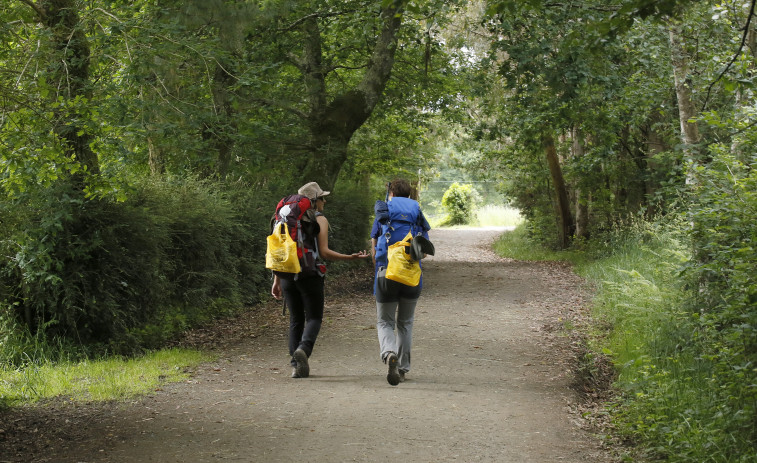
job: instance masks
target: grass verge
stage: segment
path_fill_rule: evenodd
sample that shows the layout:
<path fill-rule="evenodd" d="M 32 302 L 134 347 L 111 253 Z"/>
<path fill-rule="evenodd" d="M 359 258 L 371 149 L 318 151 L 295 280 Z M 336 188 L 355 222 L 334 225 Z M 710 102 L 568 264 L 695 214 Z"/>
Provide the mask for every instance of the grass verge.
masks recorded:
<path fill-rule="evenodd" d="M 639 444 L 636 448 L 627 450 L 626 461 L 643 461 L 647 458 L 665 457 L 667 461 L 714 461 L 705 448 L 715 444 L 700 410 L 706 408 L 712 394 L 706 380 L 712 372 L 702 360 L 701 346 L 695 338 L 695 318 L 684 309 L 686 295 L 679 272 L 688 255 L 687 247 L 679 241 L 680 231 L 673 226 L 640 223 L 585 243 L 581 250 L 553 251 L 531 242 L 524 226 L 503 235 L 495 245 L 495 250 L 501 255 L 521 260 L 543 261 L 547 260 L 568 261 L 574 264 L 575 271 L 596 287 L 591 309 L 593 321 L 582 335 L 593 358 L 602 356 L 611 360 L 618 374 L 614 387 L 618 393 L 611 403 L 605 404 L 611 413 L 616 435 Z"/>
<path fill-rule="evenodd" d="M 212 360 L 211 355 L 200 351 L 181 349 L 167 349 L 153 352 L 137 358 L 111 358 L 100 360 L 55 363 L 51 362 L 29 364 L 21 368 L 0 368 L 0 400 L 3 405 L 10 406 L 32 403 L 42 400 L 62 397 L 75 401 L 97 401 L 118 400 L 138 396 L 152 391 L 167 383 L 180 381 L 188 378 L 191 369 L 202 363 Z"/>

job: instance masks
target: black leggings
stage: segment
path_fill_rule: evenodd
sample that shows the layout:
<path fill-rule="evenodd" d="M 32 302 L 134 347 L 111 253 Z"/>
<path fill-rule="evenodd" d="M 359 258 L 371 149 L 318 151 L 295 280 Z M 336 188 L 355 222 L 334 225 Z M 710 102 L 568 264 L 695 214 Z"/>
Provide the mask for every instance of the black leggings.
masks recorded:
<path fill-rule="evenodd" d="M 314 345 L 322 324 L 324 308 L 324 278 L 319 276 L 314 276 L 291 280 L 281 279 L 281 286 L 285 300 L 290 312 L 290 323 L 288 344 L 290 356 L 294 354 L 294 350 L 301 349 L 310 357 L 312 353 Z M 296 363 L 292 357 L 291 363 L 294 367 Z"/>

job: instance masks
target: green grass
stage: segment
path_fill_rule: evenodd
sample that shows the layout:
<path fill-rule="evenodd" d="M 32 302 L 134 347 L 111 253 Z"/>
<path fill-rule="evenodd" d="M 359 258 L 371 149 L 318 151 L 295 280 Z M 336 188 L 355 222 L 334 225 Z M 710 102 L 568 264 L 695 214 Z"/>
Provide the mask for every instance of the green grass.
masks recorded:
<path fill-rule="evenodd" d="M 529 240 L 524 222 L 520 222 L 514 230 L 503 234 L 494 244 L 494 249 L 499 255 L 512 258 L 517 260 L 532 261 L 568 261 L 577 262 L 584 258 L 584 253 L 577 251 L 555 251 L 546 248 Z"/>
<path fill-rule="evenodd" d="M 683 316 L 683 292 L 678 280 L 678 272 L 686 257 L 685 249 L 674 237 L 663 232 L 658 234 L 644 231 L 630 230 L 625 238 L 612 242 L 611 251 L 605 250 L 597 257 L 576 261 L 576 272 L 596 286 L 596 294 L 593 301 L 593 316 L 607 322 L 613 327 L 612 334 L 604 341 L 603 350 L 612 352 L 616 364 L 625 365 L 643 358 L 665 356 L 668 351 L 675 350 L 675 344 L 680 340 L 670 337 L 669 327 L 679 324 L 678 318 Z M 638 380 L 636 368 L 621 369 L 621 380 L 625 379 L 631 383 Z M 663 345 L 670 340 L 674 345 Z"/>
<path fill-rule="evenodd" d="M 153 391 L 165 383 L 181 381 L 189 377 L 189 371 L 201 363 L 212 360 L 210 355 L 199 351 L 178 349 L 168 349 L 154 352 L 141 357 L 132 359 L 112 358 L 74 363 L 70 362 L 31 364 L 21 368 L 0 370 L 0 401 L 6 405 L 18 405 L 42 400 L 62 397 L 73 401 L 95 401 L 118 400 L 138 396 Z"/>
<path fill-rule="evenodd" d="M 465 228 L 490 227 L 516 227 L 524 221 L 517 209 L 505 206 L 495 205 L 487 205 L 477 209 L 475 216 L 476 218 L 473 223 L 466 225 L 457 225 L 450 227 L 445 227 L 454 229 Z M 439 214 L 435 215 L 429 215 L 427 218 L 434 229 L 441 227 L 446 219 L 446 214 Z"/>
<path fill-rule="evenodd" d="M 718 364 L 718 357 L 725 347 L 717 330 L 702 322 L 700 311 L 690 309 L 687 292 L 680 271 L 689 256 L 689 248 L 681 240 L 688 228 L 688 223 L 670 224 L 638 223 L 583 244 L 581 251 L 551 252 L 529 241 L 523 226 L 505 234 L 495 245 L 496 251 L 503 256 L 524 260 L 559 260 L 572 262 L 576 272 L 595 286 L 591 310 L 594 324 L 580 327 L 593 357 L 606 356 L 612 361 L 619 375 L 615 385 L 619 395 L 607 408 L 611 411 L 615 432 L 637 445 L 624 456 L 629 461 L 709 462 L 716 463 L 757 461 L 752 417 L 756 415 L 751 367 Z"/>
<path fill-rule="evenodd" d="M 523 219 L 518 209 L 504 206 L 491 205 L 487 205 L 480 208 L 476 212 L 476 222 L 474 226 L 486 227 L 493 226 L 515 227 L 523 222 Z"/>

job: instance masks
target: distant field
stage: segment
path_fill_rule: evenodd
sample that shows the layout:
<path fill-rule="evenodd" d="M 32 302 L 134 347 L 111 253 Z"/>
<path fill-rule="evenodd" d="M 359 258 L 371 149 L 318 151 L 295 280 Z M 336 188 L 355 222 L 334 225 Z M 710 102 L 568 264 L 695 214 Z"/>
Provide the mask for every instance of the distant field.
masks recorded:
<path fill-rule="evenodd" d="M 486 205 L 476 211 L 476 219 L 472 224 L 463 227 L 514 227 L 521 223 L 523 219 L 517 209 L 511 207 L 491 205 Z M 445 220 L 445 214 L 436 214 L 434 215 L 428 215 L 427 217 L 433 228 L 437 227 Z"/>

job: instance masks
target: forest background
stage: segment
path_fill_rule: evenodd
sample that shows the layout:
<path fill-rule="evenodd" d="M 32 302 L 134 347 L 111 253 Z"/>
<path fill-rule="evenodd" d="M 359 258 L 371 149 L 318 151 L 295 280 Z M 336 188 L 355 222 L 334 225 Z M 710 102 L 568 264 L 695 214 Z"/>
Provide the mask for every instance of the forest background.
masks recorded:
<path fill-rule="evenodd" d="M 417 181 L 420 191 L 452 170 L 493 185 L 527 220 L 517 236 L 547 248 L 570 251 L 584 262 L 610 262 L 616 276 L 596 275 L 601 296 L 595 306 L 596 328 L 584 360 L 589 376 L 605 356 L 615 363 L 617 396 L 608 407 L 616 433 L 635 443 L 638 457 L 676 461 L 753 461 L 757 456 L 757 285 L 755 281 L 757 108 L 753 94 L 756 51 L 754 1 L 586 1 L 221 0 L 9 0 L 0 9 L 0 363 L 5 371 L 23 372 L 45 362 L 138 354 L 161 346 L 183 330 L 258 302 L 268 291 L 269 279 L 262 258 L 273 203 L 311 179 L 335 193 L 328 199 L 334 249 L 364 249 L 374 201 L 383 196 L 384 182 L 398 175 Z"/>

